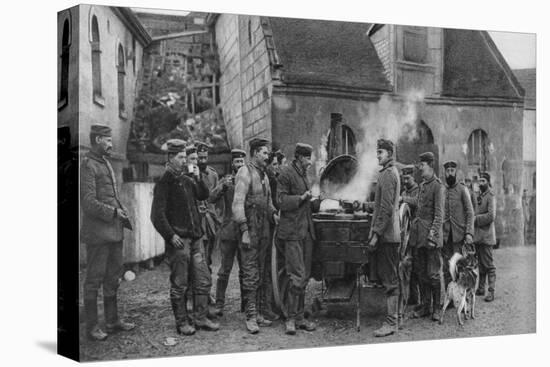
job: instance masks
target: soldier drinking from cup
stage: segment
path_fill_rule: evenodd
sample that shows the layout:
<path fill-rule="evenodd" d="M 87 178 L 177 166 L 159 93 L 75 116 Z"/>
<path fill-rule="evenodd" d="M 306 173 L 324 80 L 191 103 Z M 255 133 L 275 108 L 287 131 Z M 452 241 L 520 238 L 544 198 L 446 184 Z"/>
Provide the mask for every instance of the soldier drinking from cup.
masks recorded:
<path fill-rule="evenodd" d="M 170 268 L 170 299 L 176 323 L 176 329 L 179 334 L 188 335 L 194 334 L 196 329 L 215 331 L 219 329 L 219 324 L 212 322 L 207 318 L 211 279 L 204 257 L 204 252 L 201 239 L 203 235 L 200 216 L 197 206 L 197 201 L 208 199 L 209 191 L 196 165 L 185 166 L 186 159 L 185 142 L 181 140 L 175 139 L 167 142 L 168 160 L 165 173 L 155 186 L 151 214 L 151 219 L 154 226 L 164 239 L 166 244 L 166 251 Z M 186 306 L 188 294 L 187 290 L 191 285 L 194 295 L 194 326 Z"/>

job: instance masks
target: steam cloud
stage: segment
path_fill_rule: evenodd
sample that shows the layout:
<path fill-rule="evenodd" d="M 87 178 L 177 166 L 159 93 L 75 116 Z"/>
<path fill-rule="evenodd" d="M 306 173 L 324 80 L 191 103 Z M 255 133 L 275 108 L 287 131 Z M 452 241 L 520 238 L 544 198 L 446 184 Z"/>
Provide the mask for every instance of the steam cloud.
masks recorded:
<path fill-rule="evenodd" d="M 396 144 L 400 139 L 415 140 L 417 132 L 416 125 L 418 118 L 418 107 L 425 97 L 422 91 L 413 90 L 402 96 L 402 100 L 397 100 L 387 95 L 383 95 L 375 106 L 360 105 L 359 109 L 359 116 L 361 116 L 361 129 L 362 135 L 356 147 L 358 163 L 358 168 L 354 176 L 349 183 L 343 186 L 326 188 L 322 195 L 323 197 L 336 199 L 365 201 L 368 197 L 371 186 L 380 168 L 376 156 L 377 139 L 382 138 L 391 140 Z M 328 134 L 323 136 L 323 140 L 317 150 L 317 157 L 315 164 L 316 171 L 319 172 L 319 167 L 326 165 L 327 154 L 325 145 Z M 318 184 L 314 184 L 313 191 L 318 190 Z"/>

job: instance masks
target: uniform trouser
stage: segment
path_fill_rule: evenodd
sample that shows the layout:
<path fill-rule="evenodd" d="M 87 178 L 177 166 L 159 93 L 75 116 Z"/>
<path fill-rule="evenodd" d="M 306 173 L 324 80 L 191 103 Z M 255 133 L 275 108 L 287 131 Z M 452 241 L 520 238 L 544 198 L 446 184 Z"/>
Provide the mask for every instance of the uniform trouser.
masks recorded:
<path fill-rule="evenodd" d="M 417 250 L 417 257 L 413 264 L 413 270 L 417 275 L 421 285 L 422 306 L 429 309 L 429 308 L 433 301 L 433 308 L 434 310 L 440 306 L 441 298 L 441 284 L 440 280 L 441 264 L 441 251 L 439 248 L 431 247 L 419 247 Z"/>
<path fill-rule="evenodd" d="M 309 232 L 305 239 L 301 240 L 284 240 L 284 247 L 285 269 L 290 281 L 290 288 L 287 297 L 287 306 L 289 319 L 301 320 L 304 316 L 305 296 L 305 291 L 310 277 L 313 245 L 313 241 Z"/>
<path fill-rule="evenodd" d="M 247 319 L 255 318 L 257 314 L 257 307 L 258 303 L 265 294 L 270 282 L 270 278 L 268 272 L 269 268 L 266 265 L 269 246 L 269 239 L 267 236 L 251 242 L 248 246 L 245 246 L 239 241 L 239 250 L 241 255 L 242 285 L 243 295 L 245 302 L 245 311 Z"/>
<path fill-rule="evenodd" d="M 215 246 L 216 239 L 205 235 L 203 240 L 204 246 L 204 254 L 207 267 L 210 273 L 212 273 L 211 264 L 212 266 L 212 256 Z"/>
<path fill-rule="evenodd" d="M 487 277 L 488 283 L 488 288 L 489 292 L 494 292 L 496 279 L 496 268 L 494 265 L 493 260 L 492 247 L 493 246 L 481 243 L 476 243 L 476 252 L 478 257 L 480 276 L 479 288 L 483 290 L 485 289 L 485 282 Z"/>
<path fill-rule="evenodd" d="M 447 241 L 441 250 L 441 253 L 443 262 L 442 266 L 443 270 L 444 282 L 444 289 L 446 290 L 448 285 L 452 279 L 449 270 L 449 261 L 455 253 L 461 253 L 462 241 L 455 242 Z"/>
<path fill-rule="evenodd" d="M 170 298 L 177 324 L 179 325 L 186 320 L 186 296 L 190 281 L 192 290 L 195 296 L 199 296 L 201 300 L 205 298 L 200 296 L 208 296 L 211 288 L 211 278 L 204 256 L 201 240 L 197 240 L 183 239 L 186 243 L 185 247 L 181 249 L 174 248 L 170 243 L 166 244 L 168 258 L 170 269 Z M 196 307 L 195 311 L 200 313 L 199 318 L 202 318 L 206 305 L 201 304 Z"/>
<path fill-rule="evenodd" d="M 97 310 L 97 302 L 98 290 L 102 285 L 104 301 L 112 300 L 116 306 L 116 298 L 119 285 L 119 279 L 122 275 L 123 269 L 122 246 L 122 241 L 117 242 L 109 242 L 98 244 L 86 244 L 87 262 L 86 276 L 83 288 L 86 319 L 87 328 L 90 329 L 96 325 L 98 321 Z M 108 318 L 112 320 L 117 318 L 115 306 L 114 315 L 105 315 L 106 319 Z"/>
<path fill-rule="evenodd" d="M 225 303 L 225 295 L 228 284 L 231 271 L 233 267 L 235 256 L 237 259 L 239 270 L 239 282 L 241 285 L 241 298 L 243 297 L 242 290 L 242 272 L 241 257 L 238 242 L 237 240 L 221 240 L 220 250 L 221 248 L 221 264 L 218 273 L 216 292 L 216 304 L 222 307 Z"/>
<path fill-rule="evenodd" d="M 385 243 L 383 242 L 378 244 L 377 248 L 374 253 L 374 260 L 376 264 L 376 273 L 377 277 L 381 282 L 385 290 L 387 305 L 386 322 L 390 325 L 395 325 L 397 321 L 398 311 L 399 281 L 398 271 L 399 259 L 399 243 Z"/>

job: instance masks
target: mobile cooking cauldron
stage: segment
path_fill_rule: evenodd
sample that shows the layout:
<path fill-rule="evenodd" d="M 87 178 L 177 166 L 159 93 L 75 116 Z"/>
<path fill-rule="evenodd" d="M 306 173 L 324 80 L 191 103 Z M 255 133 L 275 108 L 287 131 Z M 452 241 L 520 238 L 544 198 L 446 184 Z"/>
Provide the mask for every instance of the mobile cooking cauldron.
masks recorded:
<path fill-rule="evenodd" d="M 321 300 L 326 303 L 350 302 L 356 289 L 356 327 L 359 331 L 361 289 L 360 276 L 364 274 L 369 258 L 365 250 L 369 235 L 372 218 L 371 210 L 373 202 L 354 202 L 326 198 L 334 188 L 348 183 L 354 175 L 358 167 L 358 163 L 355 157 L 348 155 L 341 155 L 330 161 L 321 173 L 320 184 L 322 202 L 319 213 L 313 213 L 313 218 L 316 240 L 313 247 L 311 277 L 318 281 L 322 281 Z M 285 271 L 283 245 L 274 240 L 272 248 L 272 278 L 275 302 L 285 317 L 286 315 L 286 298 L 289 287 L 289 278 Z M 407 204 L 402 204 L 400 208 L 402 243 L 400 250 L 401 257 L 405 255 L 410 223 L 410 212 Z"/>

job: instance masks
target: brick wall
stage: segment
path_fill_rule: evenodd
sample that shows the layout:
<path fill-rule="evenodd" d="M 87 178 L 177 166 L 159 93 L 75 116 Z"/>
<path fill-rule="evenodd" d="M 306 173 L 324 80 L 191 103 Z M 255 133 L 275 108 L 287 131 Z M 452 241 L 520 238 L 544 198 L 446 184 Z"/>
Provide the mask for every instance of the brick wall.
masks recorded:
<path fill-rule="evenodd" d="M 241 71 L 242 104 L 243 122 L 243 137 L 246 142 L 257 135 L 271 139 L 271 107 L 270 94 L 271 73 L 264 32 L 262 26 L 260 17 L 256 16 L 239 16 L 239 23 Z"/>
<path fill-rule="evenodd" d="M 231 147 L 249 148 L 247 142 L 253 137 L 260 136 L 271 139 L 271 74 L 265 36 L 260 17 L 253 16 L 222 14 L 216 21 L 216 40 L 220 65 L 220 97 L 223 115 Z"/>
<path fill-rule="evenodd" d="M 373 35 L 372 34 L 371 40 L 384 67 L 384 73 L 387 79 L 393 87 L 394 81 L 394 73 L 393 62 L 394 54 L 392 47 L 394 46 L 392 41 L 393 26 L 385 25 L 380 29 Z"/>

